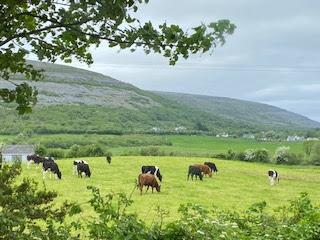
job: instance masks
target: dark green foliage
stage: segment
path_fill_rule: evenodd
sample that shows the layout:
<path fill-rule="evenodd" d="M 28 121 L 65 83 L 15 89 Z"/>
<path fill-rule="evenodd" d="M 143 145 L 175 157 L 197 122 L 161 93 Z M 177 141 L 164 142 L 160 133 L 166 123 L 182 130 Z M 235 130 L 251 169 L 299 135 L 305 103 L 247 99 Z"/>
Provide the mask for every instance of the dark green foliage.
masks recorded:
<path fill-rule="evenodd" d="M 41 156 L 45 156 L 47 152 L 47 149 L 42 145 L 39 144 L 35 145 L 35 153 Z"/>
<path fill-rule="evenodd" d="M 89 239 L 131 239 L 135 240 L 146 239 L 152 239 L 147 227 L 146 227 L 145 223 L 138 219 L 136 215 L 127 213 L 126 209 L 134 202 L 129 198 L 127 198 L 125 194 L 121 193 L 117 194 L 107 194 L 105 197 L 101 196 L 99 189 L 92 187 L 88 187 L 92 192 L 93 196 L 90 202 L 91 205 L 97 214 L 98 216 L 92 220 L 87 224 L 87 230 L 89 234 Z"/>
<path fill-rule="evenodd" d="M 320 165 L 320 142 L 315 142 L 317 143 L 314 143 L 311 149 L 310 153 L 309 162 L 312 164 L 316 165 Z"/>
<path fill-rule="evenodd" d="M 5 164 L 0 170 L 0 239 L 77 239 L 70 234 L 74 229 L 79 227 L 79 225 L 73 222 L 69 224 L 64 223 L 66 217 L 71 216 L 80 212 L 80 209 L 78 205 L 65 202 L 58 208 L 54 207 L 54 199 L 58 196 L 55 192 L 43 190 L 39 190 L 37 184 L 33 181 L 29 179 L 23 179 L 20 183 L 16 183 L 16 179 L 21 173 L 21 167 L 18 163 L 11 166 Z"/>
<path fill-rule="evenodd" d="M 159 148 L 154 146 L 152 146 L 150 147 L 141 148 L 140 153 L 141 156 L 164 156 L 165 154 L 166 153 Z"/>

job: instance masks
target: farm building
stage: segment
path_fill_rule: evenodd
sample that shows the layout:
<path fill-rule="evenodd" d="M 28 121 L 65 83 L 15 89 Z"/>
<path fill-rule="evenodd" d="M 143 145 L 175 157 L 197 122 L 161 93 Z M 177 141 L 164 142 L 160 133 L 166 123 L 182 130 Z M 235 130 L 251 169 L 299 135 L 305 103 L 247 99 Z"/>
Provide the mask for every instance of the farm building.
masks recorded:
<path fill-rule="evenodd" d="M 4 162 L 23 161 L 27 161 L 27 156 L 35 153 L 34 148 L 32 145 L 5 145 L 2 150 L 2 159 Z"/>

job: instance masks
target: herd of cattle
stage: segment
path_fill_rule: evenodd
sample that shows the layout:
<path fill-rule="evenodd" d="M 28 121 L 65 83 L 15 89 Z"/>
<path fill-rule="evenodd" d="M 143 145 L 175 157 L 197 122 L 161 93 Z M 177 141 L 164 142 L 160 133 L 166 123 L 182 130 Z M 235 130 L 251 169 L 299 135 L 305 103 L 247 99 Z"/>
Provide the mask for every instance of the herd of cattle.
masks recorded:
<path fill-rule="evenodd" d="M 142 190 L 145 185 L 147 188 L 146 193 L 151 186 L 153 194 L 154 187 L 158 193 L 160 191 L 160 182 L 162 182 L 162 176 L 159 167 L 155 166 L 142 166 L 141 171 L 138 177 L 137 186 L 140 190 L 140 194 L 142 194 Z M 48 172 L 55 174 L 56 178 L 62 179 L 62 175 L 57 163 L 50 157 L 42 157 L 35 154 L 27 156 L 28 168 L 31 163 L 38 164 L 42 163 L 42 174 L 44 179 L 46 174 Z M 204 176 L 212 177 L 212 172 L 217 174 L 218 170 L 214 162 L 204 162 L 204 164 L 195 164 L 189 166 L 188 170 L 187 181 L 191 175 L 191 180 L 193 180 L 194 176 L 196 181 L 198 177 L 202 182 Z M 77 175 L 80 177 L 91 177 L 91 173 L 89 165 L 86 161 L 82 160 L 74 160 L 73 163 L 73 175 Z M 276 170 L 270 169 L 267 174 L 271 185 L 279 183 L 279 175 Z M 109 155 L 105 160 L 111 165 L 111 157 Z"/>

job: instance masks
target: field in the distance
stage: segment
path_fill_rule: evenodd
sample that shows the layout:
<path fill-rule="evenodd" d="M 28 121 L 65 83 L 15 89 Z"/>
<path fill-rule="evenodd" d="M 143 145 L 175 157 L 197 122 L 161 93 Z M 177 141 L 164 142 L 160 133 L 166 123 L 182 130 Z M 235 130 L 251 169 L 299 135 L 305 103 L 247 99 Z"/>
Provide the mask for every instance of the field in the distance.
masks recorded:
<path fill-rule="evenodd" d="M 226 209 L 245 209 L 253 203 L 263 201 L 268 202 L 269 210 L 286 203 L 290 199 L 297 197 L 300 192 L 308 192 L 315 203 L 320 204 L 320 168 L 312 166 L 276 166 L 269 164 L 251 163 L 232 161 L 214 160 L 220 172 L 211 178 L 205 178 L 203 182 L 199 181 L 187 181 L 187 169 L 190 164 L 203 162 L 207 158 L 165 157 L 121 157 L 115 156 L 110 166 L 106 163 L 104 158 L 83 158 L 89 162 L 93 176 L 89 179 L 82 179 L 72 175 L 72 165 L 73 159 L 63 159 L 57 161 L 62 173 L 62 180 L 49 179 L 48 175 L 44 182 L 48 190 L 55 190 L 60 194 L 57 200 L 58 204 L 66 200 L 77 201 L 83 207 L 88 205 L 87 201 L 91 198 L 90 190 L 85 189 L 89 184 L 100 188 L 103 194 L 122 191 L 130 195 L 135 185 L 135 181 L 140 171 L 142 165 L 158 165 L 163 175 L 163 181 L 160 193 L 151 194 L 151 190 L 146 194 L 140 195 L 139 191 L 135 190 L 132 196 L 134 204 L 128 209 L 137 213 L 140 218 L 150 223 L 154 220 L 154 209 L 159 206 L 170 211 L 168 220 L 176 219 L 178 215 L 177 210 L 180 204 L 189 203 L 196 203 L 209 207 L 213 205 Z M 22 177 L 31 177 L 38 181 L 40 186 L 42 186 L 41 168 L 36 169 L 33 165 L 28 169 L 24 163 Z M 280 185 L 271 187 L 267 181 L 266 170 L 274 167 L 280 172 Z M 86 210 L 82 217 L 89 217 L 94 212 Z"/>

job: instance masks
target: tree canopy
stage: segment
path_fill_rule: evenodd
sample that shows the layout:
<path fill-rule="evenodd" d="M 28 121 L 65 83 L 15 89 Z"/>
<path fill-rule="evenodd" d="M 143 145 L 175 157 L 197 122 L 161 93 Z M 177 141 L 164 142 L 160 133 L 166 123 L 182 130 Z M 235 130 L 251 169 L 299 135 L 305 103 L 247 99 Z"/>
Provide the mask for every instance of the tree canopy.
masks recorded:
<path fill-rule="evenodd" d="M 192 54 L 203 53 L 225 43 L 225 37 L 233 33 L 236 27 L 228 20 L 220 20 L 194 27 L 189 31 L 185 31 L 178 25 L 165 23 L 155 26 L 150 22 L 142 22 L 134 16 L 142 4 L 147 4 L 149 0 L 49 0 L 45 1 L 35 0 L 5 0 L 0 2 L 0 78 L 11 83 L 13 88 L 0 88 L 0 100 L 7 102 L 16 102 L 18 112 L 22 114 L 30 111 L 37 100 L 37 90 L 26 83 L 19 84 L 10 80 L 13 74 L 23 74 L 26 80 L 37 81 L 43 76 L 41 69 L 36 69 L 26 61 L 29 54 L 33 54 L 41 61 L 54 62 L 59 59 L 67 63 L 75 59 L 88 64 L 93 64 L 93 59 L 89 50 L 90 46 L 102 47 L 101 45 L 112 48 L 129 49 L 133 52 L 140 47 L 146 54 L 153 53 L 160 54 L 169 59 L 169 64 L 174 65 L 180 57 L 187 58 Z"/>

